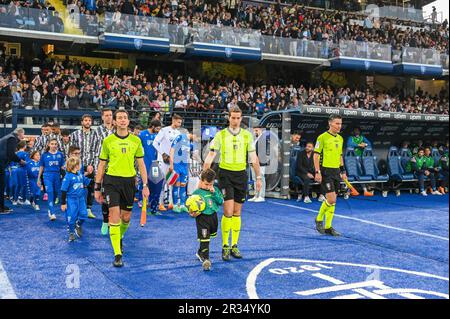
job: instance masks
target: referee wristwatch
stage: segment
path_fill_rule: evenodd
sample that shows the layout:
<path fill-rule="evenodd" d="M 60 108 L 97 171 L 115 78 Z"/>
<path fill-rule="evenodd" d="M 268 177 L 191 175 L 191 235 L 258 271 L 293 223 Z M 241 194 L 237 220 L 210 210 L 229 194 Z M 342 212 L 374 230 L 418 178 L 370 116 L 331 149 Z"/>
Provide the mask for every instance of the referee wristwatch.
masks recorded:
<path fill-rule="evenodd" d="M 321 175 L 321 171 L 319 170 L 318 170 L 314 172 L 316 173 L 314 174 Z"/>
<path fill-rule="evenodd" d="M 261 176 L 257 176 L 256 178 L 257 180 L 261 180 L 263 178 Z"/>
<path fill-rule="evenodd" d="M 143 188 L 147 187 L 148 189 L 148 184 L 143 184 Z"/>

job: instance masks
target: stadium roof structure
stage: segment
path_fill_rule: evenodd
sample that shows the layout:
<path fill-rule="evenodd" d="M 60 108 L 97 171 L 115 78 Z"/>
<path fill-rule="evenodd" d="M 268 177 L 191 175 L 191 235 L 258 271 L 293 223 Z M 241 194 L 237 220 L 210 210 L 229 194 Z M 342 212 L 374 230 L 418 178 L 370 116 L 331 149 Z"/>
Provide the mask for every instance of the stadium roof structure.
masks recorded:
<path fill-rule="evenodd" d="M 368 3 L 373 2 L 377 3 L 381 2 L 386 5 L 399 6 L 405 6 L 409 4 L 418 5 L 421 7 L 423 7 L 435 1 L 436 0 L 418 0 L 420 1 L 414 0 L 380 0 L 376 1 L 367 1 Z M 416 3 L 419 2 L 421 3 Z"/>
<path fill-rule="evenodd" d="M 411 0 L 405 0 L 407 1 L 401 0 L 382 0 L 383 3 L 387 5 L 399 6 L 406 5 L 410 3 L 415 4 L 420 1 L 419 5 L 422 8 L 427 5 L 435 1 L 436 0 L 419 0 L 419 1 L 415 0 L 409 1 Z"/>

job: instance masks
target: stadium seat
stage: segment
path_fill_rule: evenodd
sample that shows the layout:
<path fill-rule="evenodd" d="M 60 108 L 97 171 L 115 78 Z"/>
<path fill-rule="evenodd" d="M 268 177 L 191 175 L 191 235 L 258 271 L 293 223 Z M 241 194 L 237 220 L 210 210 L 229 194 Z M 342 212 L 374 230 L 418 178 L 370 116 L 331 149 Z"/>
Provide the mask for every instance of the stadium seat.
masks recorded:
<path fill-rule="evenodd" d="M 373 180 L 372 176 L 367 175 L 363 175 L 360 161 L 360 157 L 356 155 L 353 148 L 348 148 L 345 153 L 344 160 L 348 178 L 349 181 L 365 181 L 369 182 Z"/>
<path fill-rule="evenodd" d="M 302 151 L 302 147 L 298 146 L 296 146 L 291 149 L 290 159 L 289 174 L 291 182 L 296 186 L 299 186 L 303 184 L 303 183 L 302 179 L 298 176 L 296 175 L 296 171 L 298 154 Z"/>
<path fill-rule="evenodd" d="M 389 175 L 385 174 L 386 175 L 379 175 L 379 170 L 377 166 L 377 157 L 373 155 L 373 153 L 371 149 L 365 149 L 362 155 L 362 159 L 361 160 L 364 174 L 372 177 L 372 179 L 378 181 L 387 182 L 389 179 Z"/>
<path fill-rule="evenodd" d="M 405 170 L 402 165 L 402 156 L 400 156 L 397 147 L 390 147 L 388 154 L 387 163 L 388 161 L 388 170 L 390 178 L 394 180 L 402 182 L 405 181 L 410 181 L 415 179 L 415 178 L 414 174 L 410 173 L 406 173 Z"/>
<path fill-rule="evenodd" d="M 397 150 L 398 154 L 400 157 L 400 162 L 403 170 L 406 170 L 407 163 L 410 161 L 411 157 L 409 154 L 407 149 L 399 149 L 401 150 Z"/>
<path fill-rule="evenodd" d="M 218 127 L 214 126 L 204 126 L 206 127 L 202 127 L 201 132 L 203 141 L 204 140 L 212 140 L 217 133 L 218 131 Z"/>
<path fill-rule="evenodd" d="M 438 149 L 436 148 L 432 148 L 431 153 L 432 158 L 434 159 L 435 165 L 436 166 L 438 166 L 440 161 L 441 155 Z"/>
<path fill-rule="evenodd" d="M 406 170 L 407 164 L 410 160 L 412 158 L 409 155 L 407 150 L 402 149 L 398 151 L 401 158 L 401 167 L 403 171 L 404 174 L 406 174 Z M 424 180 L 427 181 L 430 179 L 426 176 L 424 176 Z M 415 177 L 413 178 L 417 178 L 417 177 L 416 173 L 410 173 Z"/>
<path fill-rule="evenodd" d="M 432 158 L 434 159 L 435 167 L 439 167 L 440 163 L 441 155 L 438 149 L 436 148 L 432 148 L 431 153 Z M 442 180 L 444 179 L 444 175 L 443 174 L 439 172 L 439 174 L 437 176 L 437 180 Z"/>

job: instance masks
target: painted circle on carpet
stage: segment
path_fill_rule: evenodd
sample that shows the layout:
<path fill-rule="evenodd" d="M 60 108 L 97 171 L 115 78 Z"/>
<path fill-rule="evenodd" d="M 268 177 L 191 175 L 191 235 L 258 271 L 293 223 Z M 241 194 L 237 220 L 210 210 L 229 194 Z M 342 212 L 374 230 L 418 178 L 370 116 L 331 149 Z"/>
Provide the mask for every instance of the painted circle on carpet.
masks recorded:
<path fill-rule="evenodd" d="M 325 299 L 424 299 L 432 298 L 449 299 L 449 279 L 444 277 L 424 272 L 372 265 L 343 262 L 284 258 L 270 258 L 257 265 L 248 275 L 246 285 L 247 293 L 250 299 L 288 298 L 293 299 L 297 298 L 312 299 L 320 298 Z"/>

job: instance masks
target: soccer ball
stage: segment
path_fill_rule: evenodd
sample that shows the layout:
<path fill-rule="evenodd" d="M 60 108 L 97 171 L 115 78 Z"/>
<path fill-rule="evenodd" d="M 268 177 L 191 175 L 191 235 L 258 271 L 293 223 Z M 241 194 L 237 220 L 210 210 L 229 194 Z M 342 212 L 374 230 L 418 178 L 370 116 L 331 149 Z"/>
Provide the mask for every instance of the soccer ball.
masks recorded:
<path fill-rule="evenodd" d="M 202 197 L 198 195 L 193 195 L 188 198 L 186 202 L 186 206 L 188 209 L 191 216 L 195 217 L 199 215 L 201 211 L 205 210 L 206 206 L 206 204 Z"/>

